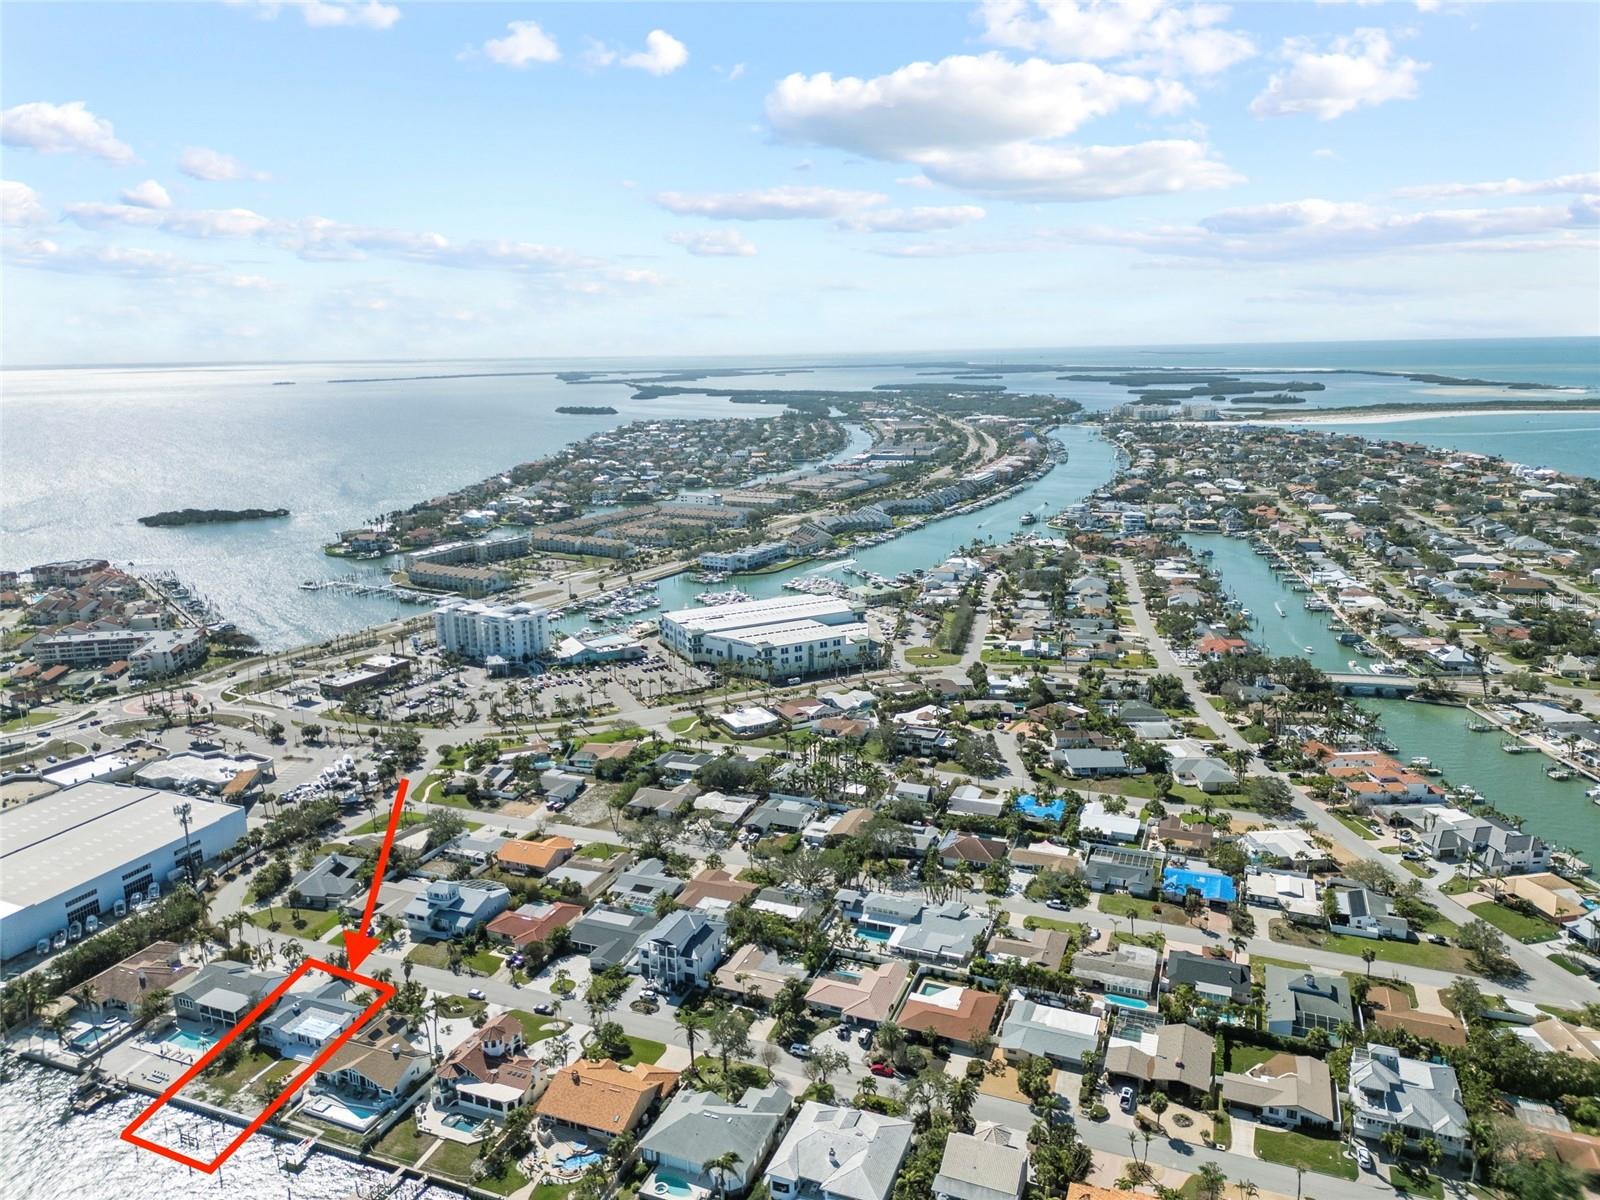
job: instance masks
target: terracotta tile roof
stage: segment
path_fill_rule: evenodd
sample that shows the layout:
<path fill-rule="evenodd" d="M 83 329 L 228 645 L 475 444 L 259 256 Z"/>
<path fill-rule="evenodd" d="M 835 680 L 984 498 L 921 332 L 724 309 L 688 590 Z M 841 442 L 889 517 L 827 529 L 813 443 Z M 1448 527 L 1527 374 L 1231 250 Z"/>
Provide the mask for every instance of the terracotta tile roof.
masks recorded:
<path fill-rule="evenodd" d="M 537 1104 L 537 1112 L 542 1116 L 609 1135 L 632 1130 L 653 1102 L 673 1092 L 679 1077 L 677 1072 L 643 1064 L 625 1068 L 610 1060 L 580 1062 L 562 1068 L 554 1074 L 544 1095 Z"/>
<path fill-rule="evenodd" d="M 521 948 L 534 941 L 547 941 L 557 929 L 568 927 L 583 915 L 583 908 L 579 905 L 556 901 L 541 915 L 531 916 L 518 911 L 503 912 L 488 923 L 487 928 L 490 933 L 505 938 Z"/>
<path fill-rule="evenodd" d="M 180 947 L 173 941 L 158 941 L 133 954 L 90 979 L 88 983 L 94 988 L 98 1003 L 114 1002 L 135 1011 L 142 997 L 158 989 L 170 989 L 173 983 L 195 969 L 178 963 Z"/>
<path fill-rule="evenodd" d="M 959 1042 L 969 1043 L 992 1027 L 1000 1006 L 1000 997 L 968 987 L 958 989 L 961 993 L 958 1004 L 947 1006 L 934 1002 L 934 998 L 916 994 L 908 996 L 898 1017 L 898 1024 L 904 1029 L 932 1034 Z"/>
<path fill-rule="evenodd" d="M 562 864 L 575 850 L 577 844 L 567 837 L 552 835 L 536 841 L 515 840 L 504 843 L 497 852 L 497 857 L 501 864 L 528 868 L 538 873 L 544 873 Z"/>
<path fill-rule="evenodd" d="M 727 871 L 720 869 L 709 869 L 701 872 L 692 879 L 677 897 L 679 904 L 687 908 L 696 907 L 703 899 L 720 899 L 736 905 L 760 889 L 757 885 L 736 879 Z"/>

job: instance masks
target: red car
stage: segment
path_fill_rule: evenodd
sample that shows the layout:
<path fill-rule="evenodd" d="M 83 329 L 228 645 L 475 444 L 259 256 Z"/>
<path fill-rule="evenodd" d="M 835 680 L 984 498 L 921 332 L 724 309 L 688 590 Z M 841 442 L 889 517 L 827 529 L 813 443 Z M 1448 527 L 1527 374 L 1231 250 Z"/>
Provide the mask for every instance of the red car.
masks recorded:
<path fill-rule="evenodd" d="M 888 1078 L 895 1078 L 895 1072 L 889 1064 L 882 1062 L 874 1062 L 869 1066 L 870 1073 L 876 1076 Z"/>

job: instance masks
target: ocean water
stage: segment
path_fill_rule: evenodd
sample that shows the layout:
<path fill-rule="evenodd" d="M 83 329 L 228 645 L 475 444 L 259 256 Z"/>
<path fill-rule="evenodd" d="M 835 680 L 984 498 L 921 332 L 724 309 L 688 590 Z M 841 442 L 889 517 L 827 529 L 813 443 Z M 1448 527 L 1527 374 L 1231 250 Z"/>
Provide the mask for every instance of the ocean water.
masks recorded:
<path fill-rule="evenodd" d="M 300 590 L 302 580 L 356 574 L 382 577 L 388 566 L 328 558 L 320 546 L 373 516 L 470 483 L 601 430 L 639 418 L 712 416 L 771 417 L 775 410 L 698 394 L 634 401 L 626 378 L 686 367 L 741 368 L 747 375 L 706 380 L 708 387 L 869 389 L 880 384 L 949 380 L 952 362 L 1041 365 L 994 380 L 1013 391 L 1049 391 L 1101 412 L 1129 399 L 1124 387 L 1059 380 L 1060 369 L 1185 367 L 1248 370 L 1270 379 L 1306 378 L 1317 369 L 1408 370 L 1549 384 L 1572 396 L 1600 396 L 1600 339 L 1535 340 L 1281 345 L 1105 347 L 878 356 L 585 362 L 511 360 L 98 368 L 0 371 L 0 459 L 7 483 L 0 496 L 3 566 L 22 568 L 55 558 L 97 556 L 138 571 L 173 570 L 215 603 L 223 616 L 274 649 L 319 640 L 418 610 L 389 599 Z M 1348 427 L 1368 437 L 1406 436 L 1440 445 L 1495 449 L 1531 464 L 1600 474 L 1600 415 L 1579 413 L 1524 414 Z M 1492 399 L 1383 376 L 1323 374 L 1327 388 L 1296 410 L 1402 401 Z M 187 507 L 289 507 L 287 520 L 164 529 L 140 527 L 137 516 Z M 897 567 L 924 566 L 983 530 L 984 513 L 964 525 L 946 522 L 882 548 L 894 560 L 926 549 L 929 557 Z M 615 416 L 557 415 L 561 404 L 607 404 L 619 409 Z M 602 383 L 568 384 L 555 377 L 557 370 L 611 371 Z"/>

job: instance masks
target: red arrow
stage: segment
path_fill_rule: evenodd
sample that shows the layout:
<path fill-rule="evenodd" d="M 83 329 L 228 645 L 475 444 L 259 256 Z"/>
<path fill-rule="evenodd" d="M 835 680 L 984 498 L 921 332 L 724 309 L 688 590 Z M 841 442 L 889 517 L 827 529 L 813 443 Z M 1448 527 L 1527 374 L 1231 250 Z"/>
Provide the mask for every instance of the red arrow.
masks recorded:
<path fill-rule="evenodd" d="M 397 831 L 409 782 L 403 777 L 399 782 L 384 839 L 376 863 L 371 887 L 360 926 L 355 930 L 344 930 L 348 967 L 354 971 L 379 945 L 378 939 L 372 933 L 372 924 L 380 888 L 385 876 L 387 863 Z"/>

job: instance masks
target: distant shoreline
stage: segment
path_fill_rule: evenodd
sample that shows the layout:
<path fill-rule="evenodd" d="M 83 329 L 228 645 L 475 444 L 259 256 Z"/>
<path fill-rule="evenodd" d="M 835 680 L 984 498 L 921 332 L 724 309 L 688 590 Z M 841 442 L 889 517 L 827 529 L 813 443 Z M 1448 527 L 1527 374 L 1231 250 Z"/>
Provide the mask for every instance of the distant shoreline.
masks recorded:
<path fill-rule="evenodd" d="M 1600 412 L 1600 401 L 1577 401 L 1560 403 L 1522 403 L 1510 405 L 1498 402 L 1476 405 L 1421 405 L 1413 407 L 1381 405 L 1310 410 L 1240 414 L 1236 421 L 1287 423 L 1310 425 L 1343 424 L 1357 425 L 1399 423 L 1411 420 L 1430 420 L 1481 415 L 1488 416 L 1506 416 L 1527 413 Z"/>

